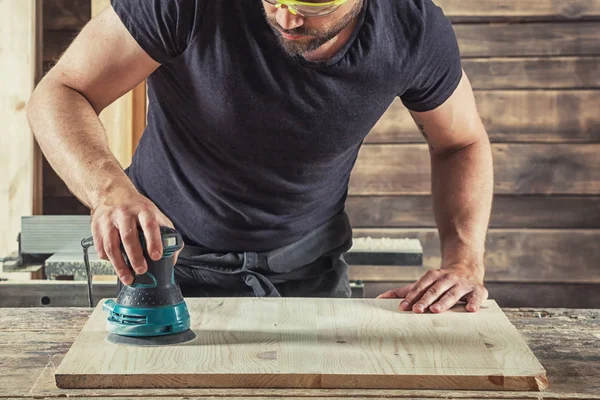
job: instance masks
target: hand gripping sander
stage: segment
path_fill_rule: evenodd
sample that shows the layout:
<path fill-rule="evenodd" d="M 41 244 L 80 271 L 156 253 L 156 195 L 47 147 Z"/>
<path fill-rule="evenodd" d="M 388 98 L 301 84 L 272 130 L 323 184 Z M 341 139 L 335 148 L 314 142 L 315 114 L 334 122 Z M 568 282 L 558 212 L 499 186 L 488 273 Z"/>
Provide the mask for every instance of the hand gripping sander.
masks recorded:
<path fill-rule="evenodd" d="M 103 306 L 103 310 L 108 312 L 107 328 L 109 332 L 108 341 L 118 344 L 145 346 L 153 346 L 182 343 L 192 340 L 197 336 L 190 330 L 190 316 L 179 286 L 175 283 L 174 272 L 174 254 L 183 247 L 182 237 L 177 231 L 171 228 L 162 226 L 160 230 L 163 248 L 162 258 L 155 262 L 149 257 L 143 232 L 140 230 L 139 238 L 148 267 L 147 273 L 135 275 L 123 246 L 121 248 L 125 261 L 134 275 L 134 283 L 128 286 L 123 286 L 116 300 L 107 300 Z M 90 239 L 86 243 L 82 241 L 82 245 L 89 247 Z"/>

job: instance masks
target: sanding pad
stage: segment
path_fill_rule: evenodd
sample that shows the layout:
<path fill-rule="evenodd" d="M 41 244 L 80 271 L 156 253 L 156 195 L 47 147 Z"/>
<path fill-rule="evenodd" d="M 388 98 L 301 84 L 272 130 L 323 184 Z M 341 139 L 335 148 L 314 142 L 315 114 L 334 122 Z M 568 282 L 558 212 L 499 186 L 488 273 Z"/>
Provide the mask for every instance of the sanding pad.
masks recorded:
<path fill-rule="evenodd" d="M 107 341 L 115 344 L 131 346 L 159 346 L 179 344 L 194 340 L 196 338 L 196 334 L 191 330 L 189 329 L 179 333 L 166 335 L 141 337 L 125 336 L 109 333 L 106 338 Z"/>

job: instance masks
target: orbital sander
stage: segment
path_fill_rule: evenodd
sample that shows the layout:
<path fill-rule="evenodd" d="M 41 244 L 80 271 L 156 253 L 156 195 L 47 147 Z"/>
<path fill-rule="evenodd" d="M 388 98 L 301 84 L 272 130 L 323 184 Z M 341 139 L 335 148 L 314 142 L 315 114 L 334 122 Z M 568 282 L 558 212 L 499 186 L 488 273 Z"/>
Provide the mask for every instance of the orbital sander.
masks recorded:
<path fill-rule="evenodd" d="M 109 334 L 106 339 L 112 343 L 139 346 L 155 346 L 181 343 L 193 340 L 196 336 L 190 329 L 190 316 L 184 299 L 174 277 L 174 254 L 184 246 L 181 234 L 172 228 L 161 226 L 160 231 L 163 249 L 162 257 L 156 261 L 152 260 L 147 251 L 147 246 L 143 232 L 139 230 L 139 239 L 148 268 L 145 274 L 136 275 L 121 243 L 121 251 L 124 258 L 134 277 L 134 282 L 130 285 L 122 287 L 116 300 L 107 300 L 103 305 L 103 310 L 108 312 L 107 327 Z M 87 248 L 93 245 L 93 238 L 89 237 L 81 242 L 84 249 L 84 259 L 88 276 L 88 293 L 91 299 L 91 278 Z"/>

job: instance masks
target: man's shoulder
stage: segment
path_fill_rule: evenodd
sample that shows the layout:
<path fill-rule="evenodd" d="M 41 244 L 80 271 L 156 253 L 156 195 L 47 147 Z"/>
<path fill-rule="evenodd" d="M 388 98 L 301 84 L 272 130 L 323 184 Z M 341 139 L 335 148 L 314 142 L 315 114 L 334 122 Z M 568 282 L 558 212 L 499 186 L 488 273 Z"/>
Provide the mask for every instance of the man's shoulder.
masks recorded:
<path fill-rule="evenodd" d="M 451 23 L 445 16 L 442 9 L 431 0 L 365 0 L 370 2 L 373 12 L 373 21 L 377 31 L 384 33 L 383 37 L 390 41 L 388 45 L 403 52 L 417 50 L 423 45 L 429 42 L 443 40 L 442 36 L 451 33 Z"/>

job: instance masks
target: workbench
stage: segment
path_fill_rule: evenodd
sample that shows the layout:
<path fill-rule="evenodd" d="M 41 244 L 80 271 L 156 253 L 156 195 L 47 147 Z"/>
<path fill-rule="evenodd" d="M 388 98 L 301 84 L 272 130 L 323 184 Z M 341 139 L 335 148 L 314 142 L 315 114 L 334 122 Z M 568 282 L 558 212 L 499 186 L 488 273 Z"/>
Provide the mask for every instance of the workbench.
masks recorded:
<path fill-rule="evenodd" d="M 362 399 L 384 398 L 389 399 L 411 398 L 494 399 L 600 399 L 600 310 L 548 309 L 503 309 L 507 316 L 520 332 L 547 372 L 551 387 L 543 392 L 451 391 L 413 390 L 283 389 L 138 389 L 100 390 L 96 389 L 64 390 L 56 388 L 54 381 L 54 373 L 90 315 L 92 309 L 84 308 L 0 308 L 0 398 L 15 398 L 36 399 L 65 397 L 88 398 L 131 398 L 206 399 L 210 398 L 231 399 L 318 399 L 322 398 L 335 399 L 347 398 Z"/>

